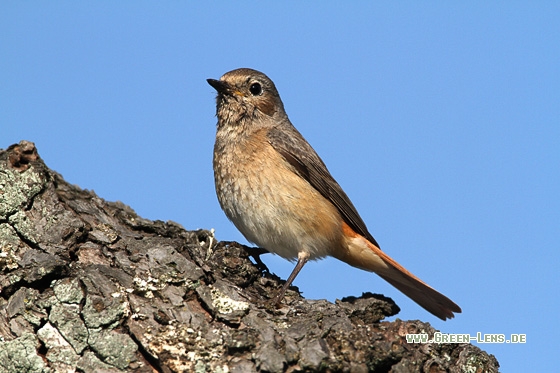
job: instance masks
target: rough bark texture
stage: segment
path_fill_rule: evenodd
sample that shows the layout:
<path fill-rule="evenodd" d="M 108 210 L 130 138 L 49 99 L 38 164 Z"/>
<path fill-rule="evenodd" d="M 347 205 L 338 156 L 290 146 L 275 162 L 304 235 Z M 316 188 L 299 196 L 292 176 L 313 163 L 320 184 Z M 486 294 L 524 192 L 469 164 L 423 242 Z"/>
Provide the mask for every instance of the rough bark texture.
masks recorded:
<path fill-rule="evenodd" d="M 145 220 L 124 204 L 104 201 L 93 193 L 69 184 L 58 174 L 48 169 L 38 155 L 33 143 L 23 141 L 0 152 L 0 372 L 312 372 L 498 372 L 498 361 L 471 344 L 408 344 L 405 333 L 436 332 L 429 324 L 417 321 L 382 322 L 383 317 L 398 313 L 398 307 L 389 299 L 379 295 L 368 294 L 331 303 L 303 299 L 293 287 L 288 293 L 283 308 L 273 309 L 266 304 L 283 282 L 269 273 L 258 259 L 250 260 L 250 249 L 234 242 L 216 242 L 209 230 L 187 231 L 176 223 Z"/>

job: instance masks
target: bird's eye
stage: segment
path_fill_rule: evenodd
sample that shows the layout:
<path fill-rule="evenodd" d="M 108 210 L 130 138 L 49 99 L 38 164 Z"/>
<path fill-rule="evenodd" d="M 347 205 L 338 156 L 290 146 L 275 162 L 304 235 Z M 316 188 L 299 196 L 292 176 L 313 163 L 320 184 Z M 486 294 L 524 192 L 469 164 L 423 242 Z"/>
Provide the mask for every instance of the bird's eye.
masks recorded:
<path fill-rule="evenodd" d="M 250 91 L 253 96 L 258 96 L 262 94 L 262 87 L 260 83 L 253 83 L 250 87 L 249 91 Z"/>

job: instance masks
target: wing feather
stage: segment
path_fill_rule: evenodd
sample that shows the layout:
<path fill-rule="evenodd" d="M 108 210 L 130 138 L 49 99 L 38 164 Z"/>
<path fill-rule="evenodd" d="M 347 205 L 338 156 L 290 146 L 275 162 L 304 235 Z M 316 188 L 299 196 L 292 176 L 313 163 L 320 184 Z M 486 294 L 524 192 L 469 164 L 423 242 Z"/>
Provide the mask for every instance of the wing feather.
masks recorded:
<path fill-rule="evenodd" d="M 284 158 L 294 169 L 294 171 L 310 183 L 318 192 L 332 203 L 338 210 L 346 223 L 356 232 L 363 236 L 379 248 L 379 245 L 369 232 L 364 222 L 358 213 L 356 209 L 346 194 L 330 173 L 324 163 L 311 146 L 295 128 L 290 125 L 288 132 L 284 125 L 280 130 L 277 126 L 268 132 L 268 140 L 275 150 L 279 152 Z"/>

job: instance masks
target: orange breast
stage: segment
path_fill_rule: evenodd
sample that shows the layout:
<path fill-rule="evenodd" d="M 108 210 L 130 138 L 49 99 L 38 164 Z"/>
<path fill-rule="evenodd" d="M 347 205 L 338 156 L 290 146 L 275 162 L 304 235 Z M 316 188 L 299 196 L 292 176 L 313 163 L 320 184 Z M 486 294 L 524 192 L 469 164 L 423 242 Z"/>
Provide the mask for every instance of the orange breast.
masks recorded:
<path fill-rule="evenodd" d="M 310 253 L 310 259 L 317 259 L 329 255 L 342 241 L 342 219 L 335 206 L 312 187 L 305 179 L 301 178 L 276 150 L 267 142 L 264 129 L 241 141 L 231 142 L 223 146 L 220 152 L 214 154 L 214 163 L 216 187 L 219 201 L 227 216 L 248 240 L 287 259 L 295 259 L 301 250 Z"/>

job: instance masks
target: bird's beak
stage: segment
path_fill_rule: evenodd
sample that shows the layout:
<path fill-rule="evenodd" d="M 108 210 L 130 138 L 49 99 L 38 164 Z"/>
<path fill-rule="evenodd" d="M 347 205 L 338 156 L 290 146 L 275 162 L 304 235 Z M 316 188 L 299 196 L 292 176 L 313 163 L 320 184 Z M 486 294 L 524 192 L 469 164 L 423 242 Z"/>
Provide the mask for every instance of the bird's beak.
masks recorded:
<path fill-rule="evenodd" d="M 230 84 L 221 80 L 211 79 L 207 79 L 207 81 L 219 94 L 223 94 L 231 96 L 236 95 L 240 96 L 244 96 L 243 93 L 236 89 L 233 89 Z"/>
<path fill-rule="evenodd" d="M 212 79 L 207 79 L 208 84 L 209 84 L 214 88 L 215 88 L 218 93 L 227 94 L 231 94 L 231 90 L 228 84 L 220 80 Z"/>

